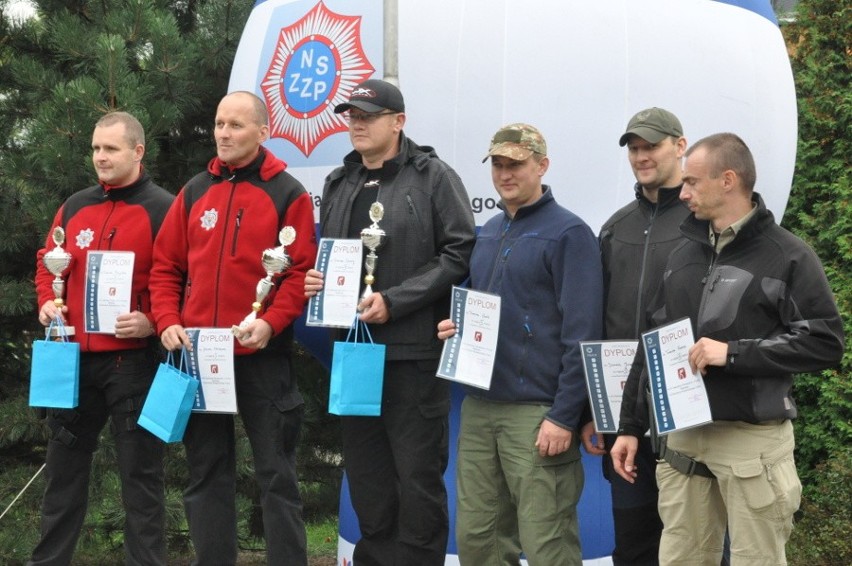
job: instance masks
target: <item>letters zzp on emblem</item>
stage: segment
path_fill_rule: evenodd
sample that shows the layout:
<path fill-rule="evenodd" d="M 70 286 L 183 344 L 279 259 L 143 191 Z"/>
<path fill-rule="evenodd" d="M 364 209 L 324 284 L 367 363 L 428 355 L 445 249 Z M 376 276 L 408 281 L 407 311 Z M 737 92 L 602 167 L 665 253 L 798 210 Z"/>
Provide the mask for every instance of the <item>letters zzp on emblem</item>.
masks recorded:
<path fill-rule="evenodd" d="M 361 40 L 360 16 L 346 16 L 332 12 L 320 1 L 297 22 L 282 29 L 261 85 L 270 118 L 270 137 L 288 139 L 307 157 L 320 142 L 331 134 L 348 131 L 348 125 L 342 116 L 333 113 L 333 108 L 348 99 L 349 93 L 340 86 L 358 84 L 371 76 L 374 70 L 367 59 Z"/>

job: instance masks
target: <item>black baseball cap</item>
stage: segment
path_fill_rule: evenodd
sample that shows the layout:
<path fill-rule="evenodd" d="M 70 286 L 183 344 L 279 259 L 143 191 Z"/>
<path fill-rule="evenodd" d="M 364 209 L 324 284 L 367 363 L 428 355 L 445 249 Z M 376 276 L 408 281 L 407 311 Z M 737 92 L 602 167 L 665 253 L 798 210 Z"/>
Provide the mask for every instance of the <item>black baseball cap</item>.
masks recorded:
<path fill-rule="evenodd" d="M 387 110 L 400 113 L 405 111 L 403 96 L 399 89 L 391 83 L 376 79 L 370 79 L 356 85 L 349 97 L 349 101 L 337 105 L 334 109 L 334 113 L 341 113 L 349 110 L 354 107 L 369 113 L 375 113 Z"/>

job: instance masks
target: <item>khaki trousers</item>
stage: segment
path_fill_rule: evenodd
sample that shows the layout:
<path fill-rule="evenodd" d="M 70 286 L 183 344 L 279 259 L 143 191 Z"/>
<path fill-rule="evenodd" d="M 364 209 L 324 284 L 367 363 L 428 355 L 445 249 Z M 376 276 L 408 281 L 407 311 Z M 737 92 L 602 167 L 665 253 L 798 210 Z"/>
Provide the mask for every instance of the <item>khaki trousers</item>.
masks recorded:
<path fill-rule="evenodd" d="M 793 457 L 794 439 L 792 423 L 788 420 L 754 424 L 739 422 L 719 422 L 669 434 L 668 447 L 705 463 L 717 478 L 686 476 L 664 462 L 658 464 L 656 473 L 659 490 L 659 510 L 664 526 L 660 549 L 660 565 L 716 566 L 720 563 L 726 526 L 729 530 L 731 542 L 731 566 L 773 566 L 786 565 L 785 546 L 792 529 L 792 518 L 800 503 L 801 488 Z"/>

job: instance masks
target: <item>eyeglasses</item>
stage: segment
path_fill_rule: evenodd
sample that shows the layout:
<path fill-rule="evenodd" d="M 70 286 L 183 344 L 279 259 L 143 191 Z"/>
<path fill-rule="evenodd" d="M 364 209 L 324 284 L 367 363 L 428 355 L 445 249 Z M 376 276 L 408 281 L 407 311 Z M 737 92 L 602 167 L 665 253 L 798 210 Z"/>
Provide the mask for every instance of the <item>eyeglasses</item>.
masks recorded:
<path fill-rule="evenodd" d="M 345 112 L 344 117 L 346 121 L 355 123 L 360 122 L 367 124 L 372 124 L 382 116 L 399 114 L 396 112 L 388 112 L 366 113 L 359 113 Z"/>

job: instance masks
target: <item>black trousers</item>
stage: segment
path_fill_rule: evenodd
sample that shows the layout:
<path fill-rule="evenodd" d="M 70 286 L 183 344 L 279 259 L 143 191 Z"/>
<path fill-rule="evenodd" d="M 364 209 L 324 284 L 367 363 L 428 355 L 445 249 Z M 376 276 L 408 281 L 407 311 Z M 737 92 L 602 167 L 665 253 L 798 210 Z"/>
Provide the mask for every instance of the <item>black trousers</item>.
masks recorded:
<path fill-rule="evenodd" d="M 289 357 L 269 349 L 261 353 L 235 357 L 238 409 L 252 449 L 256 480 L 259 487 L 268 565 L 303 566 L 307 564 L 306 538 L 296 467 L 296 448 L 303 414 L 302 399 L 293 380 Z M 190 471 L 190 482 L 184 493 L 184 502 L 196 556 L 194 564 L 205 566 L 236 564 L 237 541 L 235 439 L 233 415 L 196 413 L 191 416 L 183 439 Z"/>
<path fill-rule="evenodd" d="M 658 564 L 658 553 L 663 524 L 657 510 L 658 491 L 655 477 L 656 460 L 649 437 L 641 437 L 639 441 L 635 462 L 639 469 L 635 484 L 631 484 L 623 479 L 614 471 L 612 461 L 608 453 L 603 457 L 604 475 L 610 481 L 611 490 L 615 537 L 615 547 L 612 556 L 614 566 L 654 566 Z M 615 435 L 607 434 L 604 439 L 608 451 L 615 442 Z"/>
<path fill-rule="evenodd" d="M 137 427 L 136 423 L 157 366 L 157 360 L 150 350 L 126 350 L 106 353 L 85 353 L 81 355 L 79 405 L 76 409 L 66 410 L 50 409 L 47 421 L 53 433 L 47 449 L 45 474 L 47 483 L 42 503 L 41 536 L 28 565 L 70 565 L 87 510 L 90 471 L 93 454 L 97 447 L 99 436 L 107 421 L 111 417 L 125 514 L 124 537 L 125 565 L 165 565 L 166 559 L 163 454 L 163 443 L 144 429 Z"/>
<path fill-rule="evenodd" d="M 411 566 L 444 565 L 449 525 L 446 490 L 443 479 L 448 461 L 448 433 L 449 387 L 447 382 L 435 376 L 438 360 L 418 360 L 414 361 L 388 361 L 385 365 L 382 411 L 381 417 L 342 417 L 343 450 L 352 503 L 359 522 L 361 538 L 355 545 L 353 560 L 358 566 Z"/>

